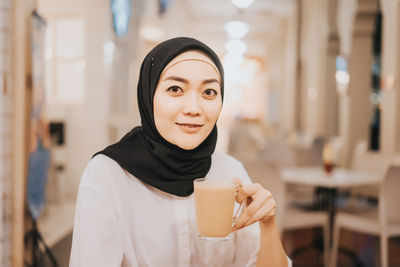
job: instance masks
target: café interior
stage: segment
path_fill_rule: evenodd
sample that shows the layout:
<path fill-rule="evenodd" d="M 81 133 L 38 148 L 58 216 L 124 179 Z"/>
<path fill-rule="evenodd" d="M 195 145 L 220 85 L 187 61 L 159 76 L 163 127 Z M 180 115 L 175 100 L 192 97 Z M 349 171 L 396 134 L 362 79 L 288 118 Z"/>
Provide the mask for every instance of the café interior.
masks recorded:
<path fill-rule="evenodd" d="M 225 74 L 225 93 L 222 113 L 218 121 L 218 141 L 216 149 L 231 155 L 242 162 L 252 180 L 271 192 L 277 204 L 276 219 L 284 249 L 295 266 L 400 266 L 400 196 L 397 191 L 400 187 L 400 0 L 78 0 L 0 0 L 0 266 L 68 266 L 71 246 L 76 197 L 83 170 L 94 153 L 115 142 L 140 122 L 136 93 L 140 64 L 147 53 L 160 42 L 176 36 L 194 37 L 214 49 L 223 62 Z M 31 198 L 32 188 L 42 188 L 42 198 Z M 34 153 L 49 164 L 32 164 Z"/>

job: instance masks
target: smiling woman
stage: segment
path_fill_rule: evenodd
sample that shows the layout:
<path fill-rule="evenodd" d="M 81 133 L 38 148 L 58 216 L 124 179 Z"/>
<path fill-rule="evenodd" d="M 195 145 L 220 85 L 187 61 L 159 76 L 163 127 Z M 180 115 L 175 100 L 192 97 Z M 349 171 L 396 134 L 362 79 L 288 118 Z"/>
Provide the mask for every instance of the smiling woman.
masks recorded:
<path fill-rule="evenodd" d="M 255 266 L 286 266 L 291 264 L 283 250 L 275 223 L 275 203 L 270 193 L 260 185 L 252 183 L 241 163 L 226 154 L 214 152 L 217 139 L 216 123 L 222 107 L 224 88 L 223 67 L 217 55 L 206 45 L 192 38 L 181 37 L 168 40 L 158 45 L 147 55 L 142 64 L 138 86 L 138 102 L 142 125 L 133 129 L 118 142 L 95 154 L 84 171 L 79 189 L 76 211 L 70 266 Z M 210 243 L 202 241 L 198 236 L 193 193 L 195 180 L 204 177 L 212 181 L 231 179 L 235 182 L 236 201 L 246 206 L 231 230 L 231 238 L 227 241 Z"/>
<path fill-rule="evenodd" d="M 161 136 L 169 142 L 187 150 L 194 149 L 205 140 L 212 130 L 219 116 L 222 106 L 222 102 L 219 73 L 217 67 L 209 58 L 199 51 L 188 51 L 178 56 L 168 64 L 161 75 L 154 97 L 153 103 L 154 107 L 154 118 L 156 127 Z"/>

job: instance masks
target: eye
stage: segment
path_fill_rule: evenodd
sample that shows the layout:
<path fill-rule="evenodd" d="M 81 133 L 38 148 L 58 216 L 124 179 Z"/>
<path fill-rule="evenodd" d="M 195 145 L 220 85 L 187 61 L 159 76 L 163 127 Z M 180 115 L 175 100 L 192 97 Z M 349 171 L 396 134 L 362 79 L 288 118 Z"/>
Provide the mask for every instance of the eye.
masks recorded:
<path fill-rule="evenodd" d="M 216 90 L 212 89 L 206 89 L 203 93 L 203 94 L 206 98 L 211 99 L 216 98 L 214 97 L 218 95 L 218 94 Z"/>
<path fill-rule="evenodd" d="M 178 86 L 173 86 L 169 87 L 166 91 L 170 93 L 170 94 L 174 96 L 178 96 L 183 94 L 183 92 L 182 88 L 181 88 Z"/>

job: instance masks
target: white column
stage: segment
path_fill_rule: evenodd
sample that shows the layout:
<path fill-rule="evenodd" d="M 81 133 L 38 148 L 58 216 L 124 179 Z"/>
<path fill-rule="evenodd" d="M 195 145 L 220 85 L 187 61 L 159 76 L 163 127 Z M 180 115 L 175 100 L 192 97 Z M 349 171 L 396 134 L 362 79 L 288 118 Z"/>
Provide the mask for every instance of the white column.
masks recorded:
<path fill-rule="evenodd" d="M 400 86 L 400 51 L 400 36 L 400 0 L 381 0 L 383 13 L 383 33 L 382 76 L 382 91 L 381 114 L 381 122 L 380 137 L 381 149 L 385 154 L 400 153 L 400 92 L 399 94 Z M 395 85 L 395 79 L 397 82 Z"/>
<path fill-rule="evenodd" d="M 336 71 L 335 62 L 336 64 L 336 59 L 339 53 L 339 41 L 337 33 L 331 32 L 328 40 L 326 60 L 325 83 L 323 89 L 323 99 L 322 118 L 321 122 L 322 126 L 321 132 L 323 137 L 329 138 L 338 135 L 338 96 L 336 88 L 336 81 L 335 77 Z"/>
<path fill-rule="evenodd" d="M 339 3 L 339 12 L 338 23 L 341 42 L 341 53 L 347 57 L 349 66 L 348 71 L 350 77 L 350 81 L 348 85 L 347 92 L 340 97 L 340 108 L 339 129 L 340 135 L 343 141 L 343 153 L 341 164 L 346 167 L 350 166 L 351 159 L 354 148 L 357 142 L 361 140 L 367 140 L 369 137 L 369 129 L 372 113 L 372 107 L 369 98 L 372 91 L 371 86 L 371 65 L 373 61 L 372 40 L 377 4 L 375 0 L 361 0 L 355 1 L 351 0 L 341 0 Z M 354 24 L 350 23 L 354 20 Z"/>
<path fill-rule="evenodd" d="M 301 44 L 302 80 L 301 99 L 301 130 L 312 136 L 316 136 L 318 133 L 319 110 L 320 82 L 320 75 L 324 70 L 325 64 L 321 64 L 320 58 L 319 56 L 325 51 L 321 51 L 321 44 L 323 40 L 320 35 L 322 25 L 326 26 L 326 20 L 325 20 L 317 14 L 323 14 L 323 17 L 326 17 L 321 4 L 326 1 L 302 1 L 302 6 L 301 15 L 302 13 Z"/>
<path fill-rule="evenodd" d="M 284 71 L 284 75 L 282 75 L 281 102 L 280 108 L 281 110 L 281 126 L 285 132 L 291 132 L 296 130 L 296 99 L 297 95 L 296 88 L 296 78 L 297 50 L 297 17 L 295 13 L 293 15 L 283 19 L 283 36 L 284 46 L 283 50 L 282 57 Z"/>
<path fill-rule="evenodd" d="M 284 36 L 286 31 L 285 22 L 282 20 L 279 24 L 279 29 L 271 35 L 267 50 L 267 63 L 268 75 L 267 82 L 268 80 L 266 101 L 269 105 L 266 114 L 267 123 L 271 126 L 279 128 L 285 132 L 285 104 L 286 106 L 285 97 L 285 86 L 284 82 L 285 76 L 284 48 L 282 44 L 286 38 Z"/>
<path fill-rule="evenodd" d="M 336 1 L 318 0 L 310 0 L 306 1 L 301 1 L 301 38 L 300 43 L 301 47 L 300 51 L 301 65 L 301 107 L 300 111 L 301 117 L 301 130 L 309 135 L 313 137 L 328 137 L 336 134 L 337 130 L 337 100 L 334 77 L 335 73 L 334 67 L 334 63 L 338 50 L 338 43 L 336 27 Z"/>
<path fill-rule="evenodd" d="M 400 153 L 400 51 L 400 40 L 397 40 L 396 45 L 397 43 L 397 50 L 396 48 L 397 54 L 397 66 L 396 83 L 395 87 L 397 92 L 396 99 L 396 116 L 395 125 L 396 123 L 395 132 L 396 141 L 395 144 L 395 153 L 398 154 Z M 396 35 L 399 39 L 400 33 L 400 0 L 398 0 L 397 3 L 397 35 Z"/>
<path fill-rule="evenodd" d="M 336 136 L 338 133 L 338 99 L 335 76 L 336 72 L 336 58 L 339 53 L 339 42 L 337 28 L 337 10 L 338 0 L 329 0 L 326 7 L 328 10 L 328 31 L 326 53 L 326 58 L 325 62 L 326 66 L 325 73 L 325 78 L 322 82 L 321 95 L 322 95 L 321 100 L 323 104 L 321 111 L 322 113 L 321 124 L 321 136 L 326 137 Z"/>

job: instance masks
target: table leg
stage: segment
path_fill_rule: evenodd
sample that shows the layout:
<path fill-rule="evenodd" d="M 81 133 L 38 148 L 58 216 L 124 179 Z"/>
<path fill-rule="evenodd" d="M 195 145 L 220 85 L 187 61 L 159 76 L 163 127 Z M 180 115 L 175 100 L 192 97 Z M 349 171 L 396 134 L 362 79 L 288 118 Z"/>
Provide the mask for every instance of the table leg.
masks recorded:
<path fill-rule="evenodd" d="M 330 245 L 329 249 L 331 249 L 333 244 L 333 230 L 335 217 L 336 211 L 336 207 L 335 202 L 337 195 L 337 189 L 333 189 L 329 188 L 328 190 L 327 188 L 327 195 L 328 193 L 327 201 L 329 217 L 329 247 Z"/>

